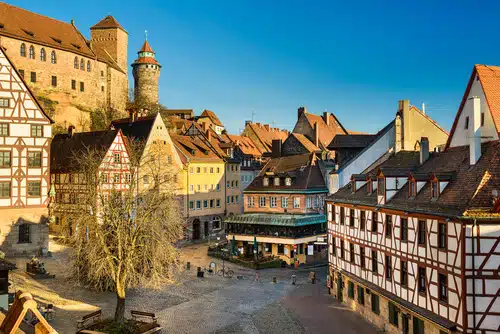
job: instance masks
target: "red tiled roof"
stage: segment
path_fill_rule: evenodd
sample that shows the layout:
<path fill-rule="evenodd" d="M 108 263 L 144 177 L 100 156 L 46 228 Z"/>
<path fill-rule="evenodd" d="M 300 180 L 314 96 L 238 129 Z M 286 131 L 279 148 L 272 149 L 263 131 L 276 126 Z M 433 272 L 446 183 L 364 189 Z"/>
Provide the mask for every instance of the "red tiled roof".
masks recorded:
<path fill-rule="evenodd" d="M 345 129 L 334 115 L 330 113 L 328 114 L 329 120 L 329 125 L 327 125 L 323 117 L 318 115 L 312 114 L 305 112 L 304 115 L 312 128 L 314 129 L 314 124 L 317 123 L 319 130 L 319 141 L 326 147 L 330 144 L 334 137 L 338 134 L 348 134 L 347 130 Z"/>
<path fill-rule="evenodd" d="M 474 67 L 465 92 L 460 105 L 450 132 L 450 135 L 445 148 L 448 149 L 459 119 L 468 97 L 472 84 L 477 76 L 481 84 L 486 100 L 489 109 L 497 132 L 500 130 L 500 66 L 493 66 L 476 64 Z"/>
<path fill-rule="evenodd" d="M 283 142 L 288 137 L 289 133 L 287 130 L 283 130 L 278 128 L 273 128 L 266 124 L 263 125 L 259 123 L 248 122 L 247 125 L 252 129 L 255 134 L 263 144 L 267 152 L 270 152 L 272 147 L 272 140 L 277 139 L 281 139 Z"/>
<path fill-rule="evenodd" d="M 218 126 L 223 126 L 223 125 L 219 119 L 213 111 L 205 109 L 201 114 L 202 117 L 209 117 L 214 124 Z"/>
<path fill-rule="evenodd" d="M 197 137 L 191 136 L 187 136 L 172 134 L 170 134 L 172 140 L 183 162 L 205 160 L 218 161 L 222 161 L 210 148 L 209 146 Z"/>
<path fill-rule="evenodd" d="M 302 134 L 296 133 L 291 133 L 291 136 L 294 136 L 307 151 L 312 152 L 316 152 L 322 150 L 318 147 L 313 143 L 306 137 Z"/>
<path fill-rule="evenodd" d="M 151 47 L 147 40 L 146 39 L 142 46 L 139 52 L 149 52 L 154 53 L 154 52 Z"/>
<path fill-rule="evenodd" d="M 255 157 L 257 157 L 261 156 L 263 152 L 260 151 L 255 144 L 251 138 L 243 136 L 233 135 L 227 135 L 232 142 L 234 142 L 237 147 L 241 150 L 243 154 L 247 155 L 251 155 Z"/>
<path fill-rule="evenodd" d="M 154 58 L 150 57 L 139 57 L 141 58 L 137 58 L 134 62 L 134 64 L 152 64 L 159 65 L 159 63 Z"/>
<path fill-rule="evenodd" d="M 103 29 L 114 28 L 118 28 L 124 31 L 125 31 L 123 28 L 112 15 L 108 15 L 96 24 L 89 29 Z"/>

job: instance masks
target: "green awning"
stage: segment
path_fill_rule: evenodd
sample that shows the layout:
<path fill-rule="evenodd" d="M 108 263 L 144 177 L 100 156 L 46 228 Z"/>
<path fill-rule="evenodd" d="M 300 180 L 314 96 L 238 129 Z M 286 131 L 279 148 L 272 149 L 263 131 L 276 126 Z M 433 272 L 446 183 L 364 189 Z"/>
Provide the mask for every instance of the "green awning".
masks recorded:
<path fill-rule="evenodd" d="M 283 214 L 275 214 L 253 213 L 230 216 L 225 218 L 224 223 L 250 224 L 261 225 L 286 226 L 295 227 L 324 223 L 327 222 L 325 214 L 307 214 L 303 215 Z"/>

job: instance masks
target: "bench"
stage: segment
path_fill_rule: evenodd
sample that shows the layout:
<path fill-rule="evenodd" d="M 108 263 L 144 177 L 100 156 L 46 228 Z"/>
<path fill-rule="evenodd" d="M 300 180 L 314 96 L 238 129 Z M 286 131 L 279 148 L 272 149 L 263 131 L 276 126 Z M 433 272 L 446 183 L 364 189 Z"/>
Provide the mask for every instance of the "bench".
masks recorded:
<path fill-rule="evenodd" d="M 101 309 L 98 310 L 93 312 L 82 317 L 82 319 L 78 320 L 77 323 L 77 328 L 82 328 L 93 324 L 99 321 L 101 321 L 102 311 Z M 86 324 L 87 322 L 87 326 Z"/>
<path fill-rule="evenodd" d="M 155 324 L 157 323 L 157 319 L 154 313 L 146 312 L 131 310 L 131 314 L 132 318 L 136 321 L 143 322 L 145 322 L 140 319 L 148 320 L 151 323 Z"/>

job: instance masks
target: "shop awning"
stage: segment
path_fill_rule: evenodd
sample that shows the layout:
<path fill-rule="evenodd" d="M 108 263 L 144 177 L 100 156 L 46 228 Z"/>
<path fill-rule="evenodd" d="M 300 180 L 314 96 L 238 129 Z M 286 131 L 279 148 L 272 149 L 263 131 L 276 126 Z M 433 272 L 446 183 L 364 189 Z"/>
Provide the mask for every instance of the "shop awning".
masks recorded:
<path fill-rule="evenodd" d="M 295 227 L 318 224 L 322 223 L 326 223 L 326 215 L 322 214 L 307 214 L 303 215 L 285 214 L 276 214 L 254 213 L 246 213 L 248 214 L 243 214 L 226 217 L 224 223 L 250 224 L 261 225 L 284 226 Z"/>

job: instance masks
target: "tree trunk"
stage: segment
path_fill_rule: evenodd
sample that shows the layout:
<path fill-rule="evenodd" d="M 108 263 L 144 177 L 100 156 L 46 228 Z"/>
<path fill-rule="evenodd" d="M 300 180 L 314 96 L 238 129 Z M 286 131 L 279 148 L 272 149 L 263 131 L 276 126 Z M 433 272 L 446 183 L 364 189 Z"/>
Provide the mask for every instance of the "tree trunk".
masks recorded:
<path fill-rule="evenodd" d="M 115 312 L 115 322 L 120 323 L 124 323 L 125 307 L 125 291 L 118 291 L 123 289 L 117 289 L 117 302 Z"/>

